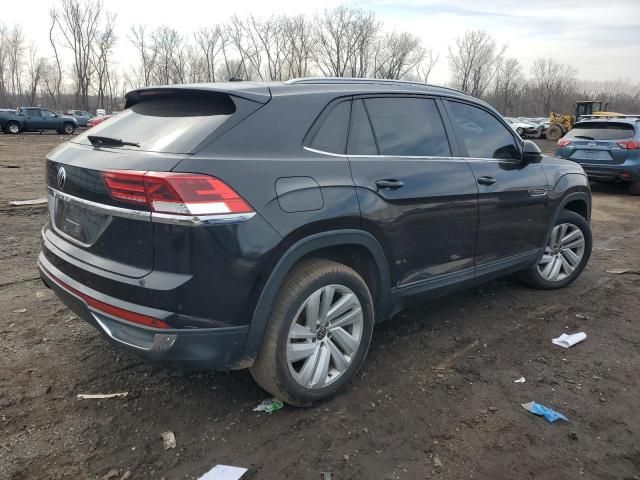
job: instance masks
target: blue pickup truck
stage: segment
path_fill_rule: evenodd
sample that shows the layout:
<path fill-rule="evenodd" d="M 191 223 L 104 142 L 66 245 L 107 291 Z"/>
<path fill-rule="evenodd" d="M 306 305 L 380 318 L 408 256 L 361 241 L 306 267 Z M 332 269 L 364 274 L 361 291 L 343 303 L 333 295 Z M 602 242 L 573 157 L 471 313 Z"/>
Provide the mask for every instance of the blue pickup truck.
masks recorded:
<path fill-rule="evenodd" d="M 72 135 L 79 125 L 75 117 L 59 115 L 49 110 L 37 107 L 19 107 L 15 113 L 5 111 L 0 113 L 0 130 L 6 133 L 15 134 L 27 131 L 35 131 L 54 130 L 61 134 Z"/>

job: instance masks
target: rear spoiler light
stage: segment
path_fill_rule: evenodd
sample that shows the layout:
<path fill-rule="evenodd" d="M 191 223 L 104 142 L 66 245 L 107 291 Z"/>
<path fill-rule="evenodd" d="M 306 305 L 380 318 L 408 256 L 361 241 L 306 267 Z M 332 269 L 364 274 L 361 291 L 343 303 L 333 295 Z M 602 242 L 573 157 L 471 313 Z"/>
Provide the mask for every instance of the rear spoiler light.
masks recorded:
<path fill-rule="evenodd" d="M 165 172 L 152 172 L 117 170 L 101 172 L 103 180 L 109 194 L 114 200 L 148 207 L 153 212 L 183 215 L 212 215 L 245 214 L 254 212 L 251 206 L 236 192 L 221 180 L 207 175 L 197 174 Z"/>

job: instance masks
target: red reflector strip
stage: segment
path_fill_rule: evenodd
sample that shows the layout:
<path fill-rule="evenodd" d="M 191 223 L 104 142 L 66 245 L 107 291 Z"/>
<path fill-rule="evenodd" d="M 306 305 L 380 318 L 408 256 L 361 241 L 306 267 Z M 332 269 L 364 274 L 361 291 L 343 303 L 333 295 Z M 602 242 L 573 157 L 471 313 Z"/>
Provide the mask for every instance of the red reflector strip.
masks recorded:
<path fill-rule="evenodd" d="M 140 314 L 124 309 L 105 303 L 81 292 L 68 285 L 48 272 L 51 279 L 61 287 L 76 296 L 84 300 L 89 306 L 108 314 L 123 320 L 151 327 L 167 329 L 172 327 L 161 320 L 146 315 Z"/>

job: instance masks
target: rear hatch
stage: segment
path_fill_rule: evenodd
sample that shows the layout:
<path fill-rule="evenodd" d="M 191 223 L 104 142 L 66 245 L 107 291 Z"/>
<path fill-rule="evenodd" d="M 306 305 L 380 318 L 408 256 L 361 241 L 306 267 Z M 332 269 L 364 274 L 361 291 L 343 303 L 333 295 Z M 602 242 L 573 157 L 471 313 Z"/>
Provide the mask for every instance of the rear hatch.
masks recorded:
<path fill-rule="evenodd" d="M 104 270 L 139 279 L 154 269 L 154 229 L 148 205 L 122 201 L 105 182 L 105 171 L 168 172 L 177 166 L 181 161 L 199 150 L 252 113 L 270 98 L 268 88 L 262 97 L 252 94 L 235 96 L 219 89 L 151 88 L 133 92 L 127 95 L 127 109 L 51 152 L 46 163 L 46 180 L 48 191 L 50 223 L 44 233 L 48 248 L 59 257 L 78 260 Z"/>
<path fill-rule="evenodd" d="M 618 144 L 634 138 L 636 132 L 632 124 L 623 122 L 607 121 L 590 121 L 582 123 L 578 123 L 567 134 L 564 139 L 570 141 L 565 152 L 569 153 L 567 158 L 582 163 L 605 164 L 622 164 L 627 158 L 629 151 Z"/>

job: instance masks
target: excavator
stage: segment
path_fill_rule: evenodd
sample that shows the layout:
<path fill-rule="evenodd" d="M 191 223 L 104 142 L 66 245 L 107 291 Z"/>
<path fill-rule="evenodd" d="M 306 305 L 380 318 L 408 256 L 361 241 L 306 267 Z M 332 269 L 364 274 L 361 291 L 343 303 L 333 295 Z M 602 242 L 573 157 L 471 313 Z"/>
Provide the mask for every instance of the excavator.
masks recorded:
<path fill-rule="evenodd" d="M 574 125 L 578 121 L 586 117 L 614 117 L 622 115 L 614 112 L 605 111 L 609 102 L 599 101 L 577 101 L 576 106 L 575 115 L 567 114 L 561 115 L 551 112 L 549 117 L 550 125 L 546 133 L 547 138 L 554 141 L 559 139 L 565 135 Z"/>

